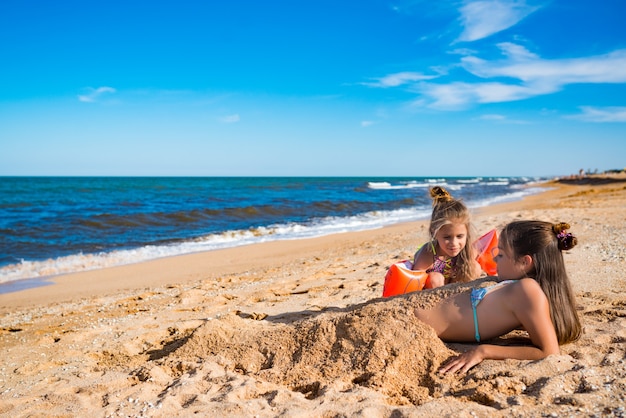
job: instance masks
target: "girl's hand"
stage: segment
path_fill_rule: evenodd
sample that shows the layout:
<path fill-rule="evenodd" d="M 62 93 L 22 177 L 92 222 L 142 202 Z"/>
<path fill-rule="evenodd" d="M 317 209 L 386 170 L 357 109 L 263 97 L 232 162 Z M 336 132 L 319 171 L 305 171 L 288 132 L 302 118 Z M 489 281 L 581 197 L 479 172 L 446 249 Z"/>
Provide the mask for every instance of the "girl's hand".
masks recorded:
<path fill-rule="evenodd" d="M 483 361 L 484 359 L 483 351 L 479 345 L 478 347 L 462 354 L 454 358 L 447 363 L 439 369 L 439 373 L 445 374 L 450 372 L 455 373 L 459 371 L 462 373 L 466 373 L 469 369 Z"/>

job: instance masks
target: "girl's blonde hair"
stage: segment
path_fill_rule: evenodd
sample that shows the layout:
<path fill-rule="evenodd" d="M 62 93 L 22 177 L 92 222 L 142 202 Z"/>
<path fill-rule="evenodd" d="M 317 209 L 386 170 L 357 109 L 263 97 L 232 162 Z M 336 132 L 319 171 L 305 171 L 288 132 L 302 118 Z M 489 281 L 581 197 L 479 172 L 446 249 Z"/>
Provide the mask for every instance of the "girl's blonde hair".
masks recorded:
<path fill-rule="evenodd" d="M 566 231 L 571 227 L 566 223 L 559 223 L 555 224 L 541 221 L 515 221 L 505 226 L 501 232 L 500 239 L 504 246 L 512 252 L 515 260 L 525 255 L 530 255 L 533 260 L 533 269 L 526 275 L 537 281 L 548 298 L 551 318 L 560 344 L 576 341 L 582 333 L 582 326 L 577 312 L 575 299 L 569 278 L 566 271 L 562 251 L 568 251 L 578 244 L 576 237 Z"/>
<path fill-rule="evenodd" d="M 430 195 L 433 200 L 433 207 L 429 230 L 431 241 L 436 241 L 436 235 L 443 226 L 455 223 L 461 223 L 466 226 L 467 234 L 467 241 L 465 246 L 456 258 L 455 275 L 453 282 L 468 282 L 478 277 L 480 273 L 477 269 L 475 261 L 476 257 L 476 252 L 473 245 L 474 239 L 470 219 L 470 213 L 467 207 L 461 200 L 453 198 L 445 188 L 440 186 L 435 186 L 430 189 Z"/>

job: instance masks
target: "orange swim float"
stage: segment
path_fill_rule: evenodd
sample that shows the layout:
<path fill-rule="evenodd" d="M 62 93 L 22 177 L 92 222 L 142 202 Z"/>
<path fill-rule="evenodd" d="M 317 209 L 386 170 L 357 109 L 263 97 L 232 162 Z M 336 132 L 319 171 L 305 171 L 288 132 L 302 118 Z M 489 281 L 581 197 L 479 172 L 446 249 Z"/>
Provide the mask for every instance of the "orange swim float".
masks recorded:
<path fill-rule="evenodd" d="M 405 260 L 391 265 L 386 275 L 383 290 L 383 297 L 387 297 L 416 291 L 422 290 L 424 287 L 428 278 L 428 273 L 424 270 L 412 270 L 413 263 L 409 260 Z"/>
<path fill-rule="evenodd" d="M 483 270 L 487 275 L 492 276 L 497 275 L 496 263 L 493 259 L 492 254 L 492 249 L 497 248 L 498 240 L 495 229 L 488 232 L 476 240 L 474 244 L 476 247 L 479 254 L 477 260 Z"/>
<path fill-rule="evenodd" d="M 404 260 L 390 266 L 386 274 L 383 289 L 383 297 L 388 297 L 418 291 L 423 289 L 428 279 L 428 273 L 424 270 L 412 270 L 412 261 L 408 260 Z M 496 264 L 492 257 L 491 250 L 497 247 L 498 240 L 495 229 L 488 232 L 476 240 L 474 244 L 478 252 L 477 261 L 481 267 L 488 275 L 492 276 L 496 274 Z"/>

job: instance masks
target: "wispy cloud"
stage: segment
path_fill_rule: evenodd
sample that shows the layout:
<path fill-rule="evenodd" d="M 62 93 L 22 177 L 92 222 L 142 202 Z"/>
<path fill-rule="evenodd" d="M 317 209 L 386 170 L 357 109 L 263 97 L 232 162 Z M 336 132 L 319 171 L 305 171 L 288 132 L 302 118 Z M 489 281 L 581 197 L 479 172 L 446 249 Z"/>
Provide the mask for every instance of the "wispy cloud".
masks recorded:
<path fill-rule="evenodd" d="M 478 118 L 482 120 L 495 121 L 502 121 L 506 119 L 506 117 L 502 115 L 496 114 L 486 114 L 481 116 Z"/>
<path fill-rule="evenodd" d="M 581 106 L 580 109 L 582 113 L 578 115 L 573 115 L 567 116 L 567 118 L 580 120 L 590 122 L 606 123 L 607 122 L 626 122 L 626 107 L 601 107 Z"/>
<path fill-rule="evenodd" d="M 372 87 L 383 87 L 381 88 L 396 87 L 417 81 L 430 80 L 438 77 L 441 75 L 425 75 L 421 73 L 413 72 L 401 72 L 388 75 L 384 77 L 373 79 L 377 81 L 361 83 L 364 85 Z"/>
<path fill-rule="evenodd" d="M 435 84 L 427 83 L 417 86 L 418 91 L 428 99 L 426 102 L 428 107 L 441 110 L 458 110 L 467 108 L 470 104 L 481 103 L 479 104 L 505 102 L 519 100 L 547 92 L 535 90 L 527 86 L 508 84 L 497 82 L 475 83 L 454 82 L 449 84 Z"/>
<path fill-rule="evenodd" d="M 511 119 L 504 115 L 498 114 L 486 114 L 477 118 L 477 119 L 490 122 L 509 124 L 526 124 L 529 122 L 522 120 L 515 119 Z"/>
<path fill-rule="evenodd" d="M 470 42 L 485 38 L 496 33 L 512 27 L 527 16 L 537 10 L 539 7 L 527 5 L 525 0 L 483 0 L 481 1 L 468 1 L 459 10 L 461 14 L 460 20 L 463 27 L 463 31 L 457 41 Z"/>
<path fill-rule="evenodd" d="M 90 87 L 85 89 L 85 93 L 78 96 L 78 100 L 82 102 L 86 102 L 88 103 L 95 102 L 99 99 L 104 95 L 110 93 L 114 93 L 116 92 L 115 88 L 104 86 L 97 88 L 92 88 Z"/>
<path fill-rule="evenodd" d="M 509 43 L 498 44 L 507 59 L 492 62 L 473 57 L 465 57 L 461 60 L 464 68 L 469 72 L 481 78 L 506 77 L 518 79 L 528 83 L 547 83 L 557 86 L 574 83 L 619 83 L 626 82 L 626 50 L 619 50 L 603 55 L 579 58 L 550 60 L 542 59 L 521 46 Z"/>
<path fill-rule="evenodd" d="M 489 61 L 472 56 L 462 57 L 461 67 L 473 75 L 486 80 L 478 83 L 454 82 L 447 84 L 439 84 L 422 82 L 415 85 L 415 89 L 424 96 L 429 107 L 445 110 L 461 109 L 476 103 L 490 103 L 514 101 L 557 92 L 569 84 L 582 83 L 626 83 L 626 50 L 619 50 L 602 55 L 578 58 L 549 60 L 543 59 L 522 46 L 510 43 L 498 44 L 505 58 L 501 60 Z M 498 79 L 498 81 L 488 81 L 492 79 Z"/>
<path fill-rule="evenodd" d="M 240 121 L 240 115 L 238 114 L 234 114 L 232 115 L 228 115 L 221 118 L 220 119 L 221 122 L 224 123 L 235 123 Z"/>
<path fill-rule="evenodd" d="M 361 121 L 361 126 L 364 127 L 368 127 L 374 124 L 374 122 L 369 120 L 363 120 L 365 121 Z"/>

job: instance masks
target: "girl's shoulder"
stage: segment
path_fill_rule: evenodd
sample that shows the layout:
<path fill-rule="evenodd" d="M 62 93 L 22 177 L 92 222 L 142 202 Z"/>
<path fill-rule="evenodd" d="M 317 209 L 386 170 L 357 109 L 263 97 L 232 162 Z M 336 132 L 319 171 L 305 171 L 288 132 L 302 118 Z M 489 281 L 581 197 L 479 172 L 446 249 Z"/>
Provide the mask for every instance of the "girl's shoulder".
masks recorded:
<path fill-rule="evenodd" d="M 547 302 L 547 298 L 539 283 L 535 280 L 531 278 L 524 278 L 517 280 L 513 280 L 511 284 L 507 286 L 509 295 L 517 301 L 517 302 L 526 306 L 532 306 Z"/>
<path fill-rule="evenodd" d="M 538 282 L 531 278 L 526 277 L 521 279 L 501 279 L 496 282 L 501 285 L 507 285 L 505 286 L 514 292 L 528 292 L 532 293 L 538 291 L 543 292 Z"/>
<path fill-rule="evenodd" d="M 427 241 L 419 246 L 417 249 L 417 251 L 427 251 L 430 253 L 432 253 L 435 249 L 435 243 L 432 241 Z"/>
<path fill-rule="evenodd" d="M 434 255 L 432 242 L 429 241 L 419 246 L 416 251 L 416 255 L 433 257 L 432 256 Z"/>
<path fill-rule="evenodd" d="M 539 283 L 534 279 L 529 277 L 528 277 L 523 278 L 518 280 L 515 280 L 522 289 L 526 291 L 534 292 L 539 291 L 543 292 Z"/>

